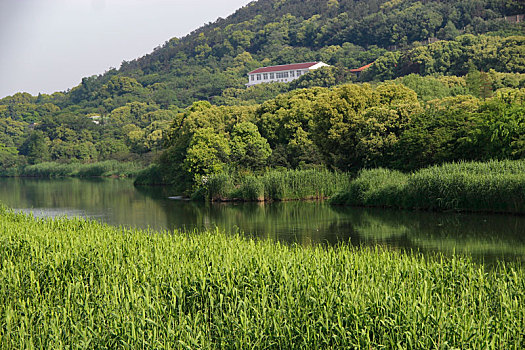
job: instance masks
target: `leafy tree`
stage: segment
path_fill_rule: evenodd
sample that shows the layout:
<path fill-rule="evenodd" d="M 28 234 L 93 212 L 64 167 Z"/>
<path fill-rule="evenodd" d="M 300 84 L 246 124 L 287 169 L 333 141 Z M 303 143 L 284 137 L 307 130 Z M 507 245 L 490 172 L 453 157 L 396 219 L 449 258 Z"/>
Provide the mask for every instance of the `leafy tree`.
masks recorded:
<path fill-rule="evenodd" d="M 121 95 L 129 93 L 141 93 L 142 86 L 136 79 L 124 76 L 113 76 L 102 88 L 102 93 L 110 96 L 117 95 Z"/>
<path fill-rule="evenodd" d="M 470 68 L 468 73 L 466 76 L 466 81 L 467 87 L 470 93 L 474 96 L 481 98 L 486 98 L 491 97 L 492 93 L 492 83 L 488 74 L 484 72 L 477 71 L 474 66 L 470 62 Z"/>
<path fill-rule="evenodd" d="M 13 166 L 17 163 L 18 159 L 18 150 L 14 147 L 9 147 L 5 146 L 5 144 L 0 143 L 0 167 L 5 168 L 3 169 L 8 168 Z"/>
<path fill-rule="evenodd" d="M 313 132 L 314 141 L 323 155 L 326 164 L 332 167 L 336 167 L 342 170 L 348 170 L 352 168 L 361 166 L 358 155 L 356 151 L 356 145 L 358 142 L 357 126 L 362 124 L 364 119 L 363 113 L 365 109 L 374 105 L 374 98 L 371 87 L 367 85 L 360 86 L 356 85 L 345 85 L 334 89 L 332 93 L 321 94 L 316 100 L 314 108 L 314 118 L 315 128 Z"/>
<path fill-rule="evenodd" d="M 350 81 L 350 73 L 345 69 L 341 67 L 322 67 L 302 76 L 291 83 L 290 84 L 290 89 L 304 88 L 315 87 L 315 86 L 322 87 L 329 87 L 344 83 Z"/>
<path fill-rule="evenodd" d="M 398 66 L 401 55 L 399 52 L 387 52 L 382 56 L 377 59 L 372 66 L 365 70 L 362 74 L 361 80 L 367 81 L 368 80 L 387 80 L 395 78 L 398 74 L 397 73 Z"/>
<path fill-rule="evenodd" d="M 459 31 L 451 20 L 449 20 L 446 25 L 446 26 L 440 29 L 437 34 L 438 38 L 446 40 L 452 40 L 456 38 L 460 33 Z"/>
<path fill-rule="evenodd" d="M 205 176 L 215 173 L 219 173 L 225 169 L 230 153 L 230 149 L 226 135 L 222 134 L 218 134 L 211 128 L 204 128 L 196 130 L 191 139 L 186 155 L 183 166 L 186 171 L 193 176 L 194 181 L 197 183 Z"/>
<path fill-rule="evenodd" d="M 256 125 L 250 122 L 242 122 L 235 125 L 232 130 L 230 143 L 231 153 L 230 159 L 235 162 L 237 166 L 249 169 L 259 169 L 266 165 L 267 161 L 271 154 L 271 149 L 266 139 L 261 136 Z"/>
<path fill-rule="evenodd" d="M 126 159 L 129 155 L 130 151 L 128 146 L 122 140 L 106 139 L 108 140 L 103 140 L 96 145 L 99 155 L 100 160 L 107 160 L 111 159 L 122 160 Z"/>
<path fill-rule="evenodd" d="M 21 147 L 20 154 L 25 155 L 29 164 L 35 164 L 40 162 L 49 160 L 50 156 L 49 151 L 48 140 L 45 136 L 43 132 L 39 130 L 34 130 L 28 137 L 24 142 Z"/>

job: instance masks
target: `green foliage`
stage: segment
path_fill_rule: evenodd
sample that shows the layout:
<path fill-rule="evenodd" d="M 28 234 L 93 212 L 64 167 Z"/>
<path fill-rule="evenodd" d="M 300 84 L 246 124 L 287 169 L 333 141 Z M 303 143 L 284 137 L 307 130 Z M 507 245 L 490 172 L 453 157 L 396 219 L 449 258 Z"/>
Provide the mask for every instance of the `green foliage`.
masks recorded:
<path fill-rule="evenodd" d="M 225 134 L 216 134 L 213 128 L 203 128 L 195 131 L 188 146 L 185 159 L 183 166 L 188 173 L 192 174 L 197 182 L 204 176 L 215 173 L 219 173 L 225 168 L 227 160 L 231 152 L 229 144 Z"/>
<path fill-rule="evenodd" d="M 271 154 L 271 150 L 267 140 L 262 137 L 259 132 L 256 125 L 250 122 L 242 122 L 235 125 L 231 133 L 230 148 L 231 146 L 231 155 L 230 159 L 239 167 L 244 167 L 250 169 L 259 169 L 266 165 L 268 159 Z"/>
<path fill-rule="evenodd" d="M 142 170 L 138 172 L 134 181 L 134 186 L 149 185 L 159 185 L 163 183 L 155 182 L 163 178 L 159 174 L 161 170 L 159 164 L 151 164 L 151 165 Z"/>
<path fill-rule="evenodd" d="M 142 86 L 137 80 L 129 77 L 121 76 L 113 76 L 102 88 L 102 93 L 110 96 L 117 95 L 121 95 L 129 93 L 138 93 Z"/>
<path fill-rule="evenodd" d="M 289 87 L 291 90 L 300 88 L 321 87 L 329 87 L 349 82 L 351 79 L 349 72 L 345 69 L 341 67 L 336 67 L 331 66 L 327 67 L 322 67 L 306 74 L 295 80 L 291 82 Z"/>
<path fill-rule="evenodd" d="M 0 105 L 8 106 L 26 121 L 37 122 L 41 112 L 26 111 L 28 106 L 49 104 L 64 110 L 74 110 L 85 114 L 96 111 L 104 115 L 131 102 L 155 103 L 166 109 L 173 105 L 184 108 L 199 100 L 210 100 L 217 104 L 231 104 L 231 93 L 244 87 L 247 72 L 261 65 L 281 64 L 309 61 L 323 61 L 338 67 L 355 68 L 377 60 L 377 67 L 382 67 L 372 79 L 381 80 L 395 78 L 396 66 L 390 56 L 401 54 L 386 52 L 387 48 L 412 48 L 431 38 L 460 41 L 459 45 L 449 45 L 443 50 L 436 48 L 442 44 L 436 43 L 428 55 L 415 49 L 396 69 L 425 74 L 450 71 L 448 74 L 458 74 L 454 69 L 463 69 L 461 75 L 466 74 L 464 63 L 469 61 L 457 58 L 466 55 L 475 60 L 478 69 L 486 71 L 491 67 L 501 72 L 518 72 L 522 66 L 522 26 L 503 21 L 505 15 L 520 13 L 522 6 L 514 2 L 464 0 L 456 2 L 430 1 L 389 1 L 381 0 L 364 3 L 356 0 L 347 0 L 316 2 L 268 0 L 255 2 L 242 8 L 227 18 L 205 25 L 181 39 L 173 38 L 144 57 L 128 62 L 123 62 L 119 70 L 112 69 L 98 76 L 85 77 L 79 85 L 68 92 L 34 97 L 27 94 L 19 94 L 5 99 Z M 472 41 L 471 36 L 494 31 L 505 37 L 492 40 L 488 36 Z M 323 76 L 313 85 L 333 84 L 333 75 Z M 253 99 L 246 95 L 234 103 L 241 103 Z M 465 36 L 457 36 L 460 32 L 468 35 L 468 39 L 457 39 Z M 335 78 L 336 83 L 342 76 L 338 74 Z M 419 70 L 421 63 L 427 68 Z M 313 86 L 306 82 L 302 87 Z M 461 47 L 467 47 L 462 54 Z M 230 91 L 223 96 L 225 89 Z"/>
<path fill-rule="evenodd" d="M 126 161 L 141 159 L 147 163 L 149 153 L 158 152 L 162 147 L 163 133 L 169 126 L 169 122 L 176 114 L 176 109 L 161 110 L 158 105 L 138 102 L 131 102 L 115 109 L 108 116 L 102 116 L 95 112 L 91 112 L 84 116 L 76 113 L 57 110 L 47 105 L 41 106 L 49 109 L 41 114 L 40 121 L 30 125 L 26 122 L 15 120 L 10 118 L 0 119 L 0 141 L 9 147 L 15 147 L 20 155 L 15 161 L 4 164 L 4 168 L 16 163 L 21 164 L 25 162 L 35 164 L 45 161 L 57 161 L 63 163 L 78 162 L 87 163 L 105 160 L 113 160 Z"/>
<path fill-rule="evenodd" d="M 251 105 L 264 103 L 266 101 L 274 98 L 281 93 L 287 92 L 290 88 L 287 83 L 277 83 L 266 84 L 259 84 L 252 86 L 249 88 L 228 88 L 223 91 L 220 96 L 213 97 L 213 102 L 218 105 L 226 105 L 230 106 L 239 105 Z"/>
<path fill-rule="evenodd" d="M 377 80 L 379 81 L 392 79 L 399 75 L 397 66 L 400 64 L 401 53 L 397 51 L 392 52 L 387 52 L 382 55 L 375 60 L 371 67 L 370 67 L 363 72 L 360 78 L 364 81 Z"/>
<path fill-rule="evenodd" d="M 425 258 L 392 250 L 357 248 L 344 244 L 333 247 L 307 246 L 287 246 L 268 240 L 249 240 L 219 232 L 191 234 L 131 230 L 112 227 L 79 219 L 35 219 L 3 210 L 0 215 L 0 347 L 5 348 L 53 348 L 81 346 L 97 348 L 125 346 L 131 348 L 288 348 L 386 348 L 394 345 L 403 348 L 432 348 L 444 344 L 456 348 L 524 348 L 522 333 L 525 325 L 522 308 L 525 301 L 523 272 L 521 266 L 500 264 L 491 270 L 458 256 Z"/>
<path fill-rule="evenodd" d="M 467 87 L 471 95 L 480 98 L 486 98 L 491 97 L 492 93 L 491 84 L 492 86 L 489 76 L 485 72 L 481 72 L 476 70 L 472 63 L 470 63 L 469 71 L 465 78 Z"/>
<path fill-rule="evenodd" d="M 49 150 L 48 141 L 44 133 L 38 130 L 32 132 L 24 142 L 21 147 L 20 154 L 25 155 L 29 164 L 34 164 L 40 162 L 49 160 Z"/>
<path fill-rule="evenodd" d="M 404 202 L 406 195 L 404 195 L 408 180 L 408 176 L 398 171 L 380 168 L 370 169 L 360 171 L 357 177 L 351 181 L 346 189 L 334 195 L 329 201 L 334 204 L 341 204 L 357 206 L 373 206 L 396 207 L 402 208 L 405 207 Z"/>
<path fill-rule="evenodd" d="M 247 201 L 264 201 L 265 197 L 264 198 L 265 190 L 264 185 L 262 181 L 258 178 L 249 174 L 248 176 L 243 176 L 240 183 L 236 189 L 232 193 L 227 194 L 227 198 L 240 199 Z"/>
<path fill-rule="evenodd" d="M 0 167 L 4 168 L 8 168 L 13 166 L 16 164 L 17 160 L 18 150 L 14 147 L 7 147 L 3 144 L 0 143 Z"/>
<path fill-rule="evenodd" d="M 407 51 L 402 54 L 398 52 L 389 52 L 378 58 L 375 62 L 363 75 L 362 80 L 380 80 L 391 79 L 412 73 L 423 75 L 441 74 L 462 76 L 473 70 L 488 72 L 491 68 L 498 72 L 509 73 L 525 73 L 525 62 L 522 51 L 525 44 L 525 35 L 504 37 L 487 35 L 480 35 L 476 36 L 468 34 L 457 37 L 455 40 L 445 41 L 440 41 L 424 46 L 416 47 Z"/>
<path fill-rule="evenodd" d="M 394 82 L 399 83 L 415 91 L 419 99 L 425 102 L 436 99 L 442 99 L 451 96 L 464 95 L 469 92 L 464 78 L 452 77 L 447 77 L 443 76 L 439 77 L 427 76 L 421 76 L 417 74 L 411 74 L 395 79 Z"/>
<path fill-rule="evenodd" d="M 271 168 L 300 169 L 324 167 L 346 171 L 357 171 L 362 168 L 381 167 L 411 170 L 445 162 L 466 160 L 514 159 L 522 156 L 525 152 L 523 133 L 525 134 L 524 92 L 516 89 L 499 89 L 493 97 L 482 100 L 469 95 L 448 96 L 465 91 L 468 87 L 467 79 L 454 77 L 424 77 L 410 75 L 392 82 L 381 84 L 374 88 L 369 85 L 348 84 L 329 88 L 314 88 L 297 90 L 283 94 L 258 106 L 213 106 L 207 102 L 196 103 L 176 117 L 167 133 L 166 149 L 160 157 L 161 171 L 158 176 L 168 176 L 154 181 L 181 184 L 181 191 L 191 191 L 201 185 L 202 177 L 223 172 L 258 171 L 267 165 Z M 420 95 L 403 85 L 402 82 L 415 86 Z"/>
<path fill-rule="evenodd" d="M 424 112 L 414 117 L 410 126 L 401 136 L 396 147 L 396 160 L 392 165 L 401 169 L 410 170 L 434 164 L 445 162 L 464 160 L 481 160 L 517 158 L 522 154 L 520 140 L 525 130 L 525 115 L 524 106 L 518 96 L 524 92 L 513 91 L 518 95 L 507 98 L 500 94 L 483 102 L 470 96 L 461 96 L 434 101 L 428 105 Z"/>
<path fill-rule="evenodd" d="M 223 200 L 227 198 L 230 193 L 234 190 L 234 186 L 232 182 L 232 178 L 229 174 L 223 173 L 215 174 L 209 177 L 207 177 L 201 188 L 206 190 L 207 194 L 206 199 L 213 201 Z"/>
<path fill-rule="evenodd" d="M 319 98 L 315 108 L 315 123 L 314 140 L 323 154 L 327 165 L 344 170 L 370 165 L 376 165 L 392 155 L 393 149 L 403 131 L 408 127 L 412 115 L 418 112 L 420 108 L 416 94 L 411 90 L 401 85 L 389 84 L 380 85 L 374 92 L 369 86 L 347 85 L 332 89 L 334 93 L 325 95 Z"/>

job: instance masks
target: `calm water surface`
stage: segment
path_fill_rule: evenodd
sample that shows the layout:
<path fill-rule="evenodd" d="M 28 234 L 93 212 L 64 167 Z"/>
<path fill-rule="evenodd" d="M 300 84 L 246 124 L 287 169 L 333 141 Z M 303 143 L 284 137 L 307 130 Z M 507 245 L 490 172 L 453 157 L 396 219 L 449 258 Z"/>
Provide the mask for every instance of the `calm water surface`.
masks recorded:
<path fill-rule="evenodd" d="M 441 252 L 448 255 L 453 253 L 470 254 L 475 260 L 490 263 L 500 260 L 525 262 L 525 217 L 519 216 L 475 214 L 437 213 L 339 207 L 331 207 L 325 203 L 313 202 L 294 202 L 263 204 L 252 203 L 242 204 L 206 204 L 172 200 L 168 198 L 172 194 L 161 188 L 135 188 L 130 180 L 104 179 L 87 180 L 75 179 L 46 180 L 34 179 L 0 179 L 0 202 L 16 210 L 39 216 L 78 216 L 90 218 L 118 226 L 161 229 L 182 229 L 187 230 L 220 228 L 232 232 L 240 232 L 251 236 L 305 244 L 349 242 L 355 245 L 384 245 L 389 247 L 426 253 Z"/>

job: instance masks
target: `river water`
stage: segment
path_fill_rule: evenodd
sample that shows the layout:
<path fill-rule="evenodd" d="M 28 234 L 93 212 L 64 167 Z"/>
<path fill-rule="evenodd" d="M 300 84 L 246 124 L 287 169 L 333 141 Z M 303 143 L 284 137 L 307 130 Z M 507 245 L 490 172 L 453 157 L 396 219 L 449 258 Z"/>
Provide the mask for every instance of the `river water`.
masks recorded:
<path fill-rule="evenodd" d="M 168 199 L 171 194 L 164 188 L 135 188 L 130 180 L 108 179 L 10 179 L 0 179 L 0 203 L 16 210 L 38 216 L 80 216 L 119 226 L 172 230 L 176 229 L 188 231 L 219 228 L 231 232 L 238 232 L 252 237 L 267 238 L 306 245 L 315 244 L 336 244 L 342 242 L 349 242 L 354 245 L 382 245 L 390 248 L 430 254 L 438 252 L 448 255 L 455 253 L 471 255 L 474 260 L 491 264 L 499 260 L 525 262 L 525 216 L 474 214 L 436 213 L 362 208 L 334 207 L 322 202 L 249 203 L 239 204 L 207 204 Z"/>

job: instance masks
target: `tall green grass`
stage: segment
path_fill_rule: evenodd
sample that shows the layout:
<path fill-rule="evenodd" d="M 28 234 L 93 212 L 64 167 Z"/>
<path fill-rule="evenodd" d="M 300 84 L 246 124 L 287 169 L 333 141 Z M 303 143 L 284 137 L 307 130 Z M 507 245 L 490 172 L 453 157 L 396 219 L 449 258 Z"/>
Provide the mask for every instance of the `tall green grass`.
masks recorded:
<path fill-rule="evenodd" d="M 334 196 L 331 200 L 333 204 L 340 204 L 438 210 L 488 211 L 493 212 L 518 213 L 525 213 L 525 160 L 505 161 L 473 162 L 453 163 L 436 166 L 420 170 L 412 174 L 404 174 L 397 171 L 382 169 L 363 170 L 356 179 L 349 184 L 348 188 Z"/>
<path fill-rule="evenodd" d="M 243 348 L 307 349 L 328 348 L 467 348 L 520 349 L 525 348 L 525 275 L 521 267 L 500 265 L 488 271 L 464 258 L 427 258 L 379 249 L 356 249 L 346 245 L 335 247 L 310 247 L 288 246 L 270 241 L 254 241 L 217 232 L 191 234 L 128 230 L 77 219 L 37 220 L 1 209 L 0 214 L 0 348 L 9 349 L 41 348 L 47 349 L 100 348 L 150 349 Z"/>
<path fill-rule="evenodd" d="M 321 199 L 329 197 L 342 189 L 348 184 L 349 178 L 348 174 L 336 172 L 331 172 L 327 170 L 285 170 L 283 171 L 273 170 L 260 175 L 232 176 L 225 174 L 212 175 L 208 179 L 206 188 L 207 190 L 207 198 L 213 201 L 218 200 L 239 200 L 252 201 L 275 200 Z"/>
<path fill-rule="evenodd" d="M 67 164 L 52 162 L 46 162 L 33 165 L 29 165 L 10 173 L 5 173 L 4 176 L 15 176 L 38 177 L 48 178 L 65 177 L 99 177 L 120 176 L 131 177 L 140 171 L 142 167 L 138 164 L 130 162 L 121 162 L 114 160 L 109 160 L 100 162 L 84 164 L 80 163 L 71 163 Z"/>

